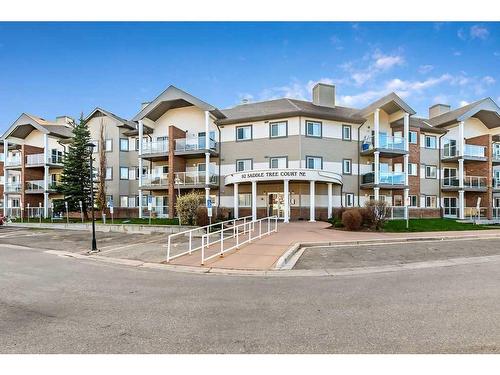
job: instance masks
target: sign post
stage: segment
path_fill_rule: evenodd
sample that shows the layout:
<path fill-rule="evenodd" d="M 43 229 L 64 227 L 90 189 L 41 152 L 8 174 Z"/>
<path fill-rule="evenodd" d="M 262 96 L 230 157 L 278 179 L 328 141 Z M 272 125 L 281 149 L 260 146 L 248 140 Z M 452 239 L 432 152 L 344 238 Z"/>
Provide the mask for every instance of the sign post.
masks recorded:
<path fill-rule="evenodd" d="M 39 222 L 41 225 L 42 221 L 42 204 L 43 203 L 39 202 Z"/>
<path fill-rule="evenodd" d="M 152 198 L 153 198 L 150 194 L 148 197 L 148 204 L 149 220 L 149 225 L 151 225 L 152 208 Z"/>
<path fill-rule="evenodd" d="M 27 220 L 29 224 L 30 214 L 30 203 L 28 203 L 27 206 Z"/>
<path fill-rule="evenodd" d="M 23 220 L 24 208 L 22 200 L 20 203 L 21 213 L 21 223 L 23 223 Z"/>
<path fill-rule="evenodd" d="M 210 198 L 208 198 L 206 204 L 207 209 L 207 213 L 209 220 L 209 225 L 211 225 L 212 219 L 212 202 Z"/>
<path fill-rule="evenodd" d="M 113 225 L 114 223 L 114 211 L 113 202 L 110 200 L 108 203 L 109 208 L 111 217 L 111 221 Z"/>
<path fill-rule="evenodd" d="M 65 202 L 65 204 L 66 218 L 67 224 L 69 224 L 69 215 L 68 202 Z"/>
<path fill-rule="evenodd" d="M 51 201 L 51 223 L 53 223 L 54 213 L 54 203 L 55 202 Z"/>
<path fill-rule="evenodd" d="M 82 223 L 84 222 L 83 207 L 82 201 L 79 201 L 80 212 L 81 214 L 81 219 Z"/>

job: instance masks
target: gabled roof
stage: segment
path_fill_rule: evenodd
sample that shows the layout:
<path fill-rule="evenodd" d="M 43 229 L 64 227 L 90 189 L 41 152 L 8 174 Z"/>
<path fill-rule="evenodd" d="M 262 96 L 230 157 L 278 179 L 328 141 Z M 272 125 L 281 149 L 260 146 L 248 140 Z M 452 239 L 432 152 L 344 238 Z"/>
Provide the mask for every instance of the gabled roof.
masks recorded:
<path fill-rule="evenodd" d="M 125 127 L 129 128 L 130 129 L 134 129 L 138 126 L 135 125 L 137 124 L 132 121 L 127 120 L 109 111 L 103 109 L 99 107 L 97 107 L 85 118 L 85 122 L 89 120 L 93 117 L 99 112 L 118 121 L 119 122 Z"/>
<path fill-rule="evenodd" d="M 221 110 L 226 117 L 225 119 L 221 119 L 217 123 L 221 125 L 233 124 L 241 122 L 258 121 L 263 120 L 297 116 L 307 116 L 316 118 L 357 123 L 362 123 L 366 120 L 358 115 L 356 109 L 338 106 L 333 107 L 317 106 L 311 102 L 287 98 L 238 105 L 232 108 Z"/>
<path fill-rule="evenodd" d="M 416 112 L 394 92 L 392 92 L 385 96 L 370 104 L 364 108 L 359 111 L 359 115 L 364 117 L 373 112 L 378 108 L 382 109 L 389 114 L 391 114 L 401 110 L 412 115 L 416 114 Z"/>
<path fill-rule="evenodd" d="M 131 121 L 138 121 L 144 118 L 148 118 L 154 121 L 161 117 L 164 113 L 170 109 L 191 106 L 195 106 L 205 111 L 208 111 L 218 119 L 224 118 L 224 115 L 215 107 L 181 90 L 174 86 L 170 85 L 169 87 L 138 113 Z"/>
<path fill-rule="evenodd" d="M 73 134 L 71 127 L 48 121 L 40 117 L 24 113 L 23 113 L 2 136 L 2 140 L 10 136 L 17 138 L 23 139 L 26 137 L 35 129 L 42 133 L 62 138 L 71 138 Z"/>
<path fill-rule="evenodd" d="M 492 99 L 488 97 L 469 104 L 464 106 L 429 119 L 429 123 L 433 126 L 438 127 L 444 127 L 459 122 L 464 121 L 470 117 L 474 117 L 480 120 L 489 128 L 500 127 L 500 108 Z"/>
<path fill-rule="evenodd" d="M 411 116 L 410 119 L 410 128 L 417 128 L 424 132 L 428 132 L 433 133 L 442 134 L 446 133 L 446 130 L 434 127 L 429 124 L 427 119 Z M 404 120 L 402 119 L 398 119 L 398 120 L 393 122 L 390 124 L 392 128 L 398 128 L 404 126 Z"/>

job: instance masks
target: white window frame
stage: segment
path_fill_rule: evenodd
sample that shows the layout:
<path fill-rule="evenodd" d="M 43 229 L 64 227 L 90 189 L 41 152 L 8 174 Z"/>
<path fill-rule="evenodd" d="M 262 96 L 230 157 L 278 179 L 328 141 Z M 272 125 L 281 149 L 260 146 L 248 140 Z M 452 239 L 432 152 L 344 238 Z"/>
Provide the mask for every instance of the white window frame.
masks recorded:
<path fill-rule="evenodd" d="M 277 122 L 270 122 L 269 125 L 269 137 L 272 138 L 286 138 L 288 135 L 288 122 L 286 121 L 279 121 Z M 273 135 L 273 127 L 274 127 L 277 126 L 278 128 L 278 133 L 277 135 Z"/>
<path fill-rule="evenodd" d="M 425 178 L 428 179 L 436 179 L 437 177 L 437 166 L 433 165 L 425 165 Z M 433 175 L 429 173 L 428 174 L 428 169 L 429 171 L 434 170 L 434 174 Z"/>
<path fill-rule="evenodd" d="M 113 139 L 105 139 L 105 152 L 112 152 L 113 150 Z"/>
<path fill-rule="evenodd" d="M 239 193 L 238 196 L 238 206 L 241 207 L 251 207 L 252 205 L 252 194 L 250 193 Z"/>
<path fill-rule="evenodd" d="M 410 130 L 408 134 L 408 140 L 410 144 L 418 144 L 418 133 L 416 131 L 412 131 Z M 412 139 L 414 139 L 415 140 L 413 142 Z M 414 138 L 413 137 L 414 134 Z"/>
<path fill-rule="evenodd" d="M 129 178 L 129 168 L 127 167 L 120 167 L 120 176 L 119 174 L 120 180 L 128 180 Z M 126 178 L 125 176 L 126 173 Z"/>
<path fill-rule="evenodd" d="M 347 175 L 352 175 L 352 160 L 350 159 L 343 159 L 342 162 L 342 174 Z"/>
<path fill-rule="evenodd" d="M 345 193 L 344 196 L 345 203 L 345 207 L 354 207 L 354 193 Z"/>
<path fill-rule="evenodd" d="M 127 138 L 120 138 L 119 141 L 119 151 L 122 152 L 128 152 L 129 150 L 129 139 Z M 126 142 L 126 147 L 122 147 L 124 146 L 124 142 Z"/>
<path fill-rule="evenodd" d="M 432 135 L 425 135 L 425 139 L 424 144 L 425 148 L 430 149 L 436 149 L 437 147 L 437 137 Z M 428 139 L 433 139 L 434 141 L 434 146 L 428 146 Z"/>
<path fill-rule="evenodd" d="M 322 138 L 322 122 L 318 121 L 307 120 L 305 123 L 306 127 L 306 137 L 321 138 Z M 319 129 L 319 134 L 311 133 L 309 131 L 309 125 L 317 125 Z M 314 129 L 314 128 L 315 127 L 311 128 Z"/>
<path fill-rule="evenodd" d="M 418 196 L 416 195 L 410 195 L 408 196 L 409 200 L 409 207 L 418 207 Z M 414 200 L 414 202 L 411 201 Z M 414 204 L 411 203 L 416 203 Z"/>
<path fill-rule="evenodd" d="M 344 125 L 346 124 L 342 125 L 342 140 L 347 141 L 351 141 L 352 139 L 352 126 L 350 125 Z M 348 130 L 348 135 L 346 135 L 346 130 Z"/>
<path fill-rule="evenodd" d="M 425 198 L 425 207 L 428 208 L 437 208 L 437 196 L 435 195 L 426 195 Z M 431 199 L 431 203 L 433 200 L 434 204 L 432 205 L 428 204 L 428 198 Z"/>
<path fill-rule="evenodd" d="M 323 158 L 318 156 L 306 156 L 306 169 L 321 170 L 323 169 Z M 315 164 L 313 168 L 309 167 L 309 161 L 312 160 L 319 161 L 319 169 L 316 165 L 316 161 L 314 164 Z"/>
<path fill-rule="evenodd" d="M 286 169 L 288 166 L 288 157 L 284 156 L 277 156 L 275 157 L 270 157 L 269 162 L 269 168 L 272 169 Z M 276 167 L 273 167 L 273 161 L 277 161 L 277 163 Z"/>
<path fill-rule="evenodd" d="M 237 160 L 236 161 L 236 172 L 240 172 L 252 170 L 253 168 L 253 159 L 239 159 Z M 239 169 L 239 163 L 243 163 L 244 168 L 243 169 Z M 249 168 L 246 168 L 246 163 L 248 162 L 249 164 Z"/>
<path fill-rule="evenodd" d="M 128 208 L 129 201 L 129 197 L 126 195 L 120 195 L 120 207 Z M 125 199 L 126 203 L 127 204 L 122 204 L 124 201 Z"/>
<path fill-rule="evenodd" d="M 252 125 L 246 125 L 242 126 L 237 126 L 236 129 L 236 141 L 239 142 L 245 141 L 249 141 L 253 139 L 253 129 Z M 239 137 L 239 130 L 243 130 L 243 135 L 246 137 L 240 138 Z M 248 130 L 248 135 L 247 133 Z"/>
<path fill-rule="evenodd" d="M 105 180 L 112 180 L 113 178 L 113 167 L 106 167 L 105 174 Z"/>
<path fill-rule="evenodd" d="M 408 175 L 411 176 L 418 176 L 418 164 L 416 163 L 408 163 Z"/>

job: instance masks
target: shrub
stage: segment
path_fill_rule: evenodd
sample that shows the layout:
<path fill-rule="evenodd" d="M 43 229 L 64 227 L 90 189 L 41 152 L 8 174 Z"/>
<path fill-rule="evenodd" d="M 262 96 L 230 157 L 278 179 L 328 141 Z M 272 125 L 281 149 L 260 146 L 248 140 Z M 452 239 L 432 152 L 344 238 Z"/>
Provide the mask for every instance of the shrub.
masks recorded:
<path fill-rule="evenodd" d="M 186 225 L 197 225 L 198 219 L 198 215 L 197 213 L 198 209 L 204 200 L 204 195 L 194 192 L 190 192 L 177 198 L 176 205 L 176 210 L 180 220 L 181 224 Z"/>
<path fill-rule="evenodd" d="M 342 216 L 346 209 L 345 207 L 335 207 L 337 208 L 333 208 L 332 214 L 334 221 L 338 221 L 342 220 Z"/>
<path fill-rule="evenodd" d="M 352 231 L 356 231 L 360 229 L 362 225 L 363 218 L 362 217 L 359 209 L 352 209 L 345 211 L 342 215 L 342 223 L 347 230 Z"/>
<path fill-rule="evenodd" d="M 364 207 L 365 208 L 360 208 L 359 211 L 362 217 L 362 225 L 365 226 L 372 227 L 373 223 L 373 219 L 371 211 Z"/>
<path fill-rule="evenodd" d="M 371 200 L 365 203 L 365 209 L 367 212 L 367 217 L 369 217 L 370 224 L 373 229 L 377 230 L 381 230 L 387 220 L 387 212 L 388 214 L 387 206 L 385 201 L 379 201 Z"/>

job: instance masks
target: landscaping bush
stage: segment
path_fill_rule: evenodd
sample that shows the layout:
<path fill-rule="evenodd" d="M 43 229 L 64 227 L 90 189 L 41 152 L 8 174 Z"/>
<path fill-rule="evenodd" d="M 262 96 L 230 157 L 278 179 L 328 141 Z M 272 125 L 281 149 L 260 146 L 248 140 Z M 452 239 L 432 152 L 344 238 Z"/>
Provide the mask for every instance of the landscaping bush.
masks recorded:
<path fill-rule="evenodd" d="M 333 208 L 332 215 L 333 221 L 340 221 L 342 220 L 342 216 L 346 209 L 345 207 L 335 207 L 337 208 Z"/>
<path fill-rule="evenodd" d="M 363 219 L 359 209 L 350 209 L 345 211 L 342 215 L 342 223 L 347 230 L 352 231 L 356 231 L 360 229 L 361 228 Z"/>
<path fill-rule="evenodd" d="M 182 225 L 197 225 L 198 221 L 198 209 L 204 200 L 204 195 L 194 192 L 192 192 L 181 196 L 177 198 L 176 205 L 176 210 Z"/>
<path fill-rule="evenodd" d="M 384 225 L 387 220 L 387 216 L 388 212 L 387 205 L 385 201 L 379 201 L 371 200 L 365 203 L 366 216 L 370 226 L 377 231 L 382 229 Z"/>
<path fill-rule="evenodd" d="M 365 208 L 360 208 L 359 211 L 362 217 L 362 224 L 363 226 L 372 227 L 373 223 L 373 219 L 371 211 L 364 207 Z"/>

